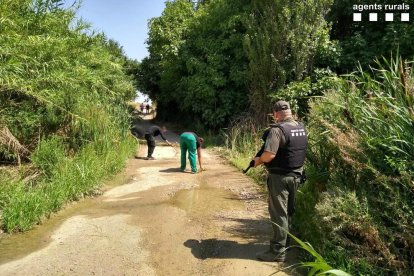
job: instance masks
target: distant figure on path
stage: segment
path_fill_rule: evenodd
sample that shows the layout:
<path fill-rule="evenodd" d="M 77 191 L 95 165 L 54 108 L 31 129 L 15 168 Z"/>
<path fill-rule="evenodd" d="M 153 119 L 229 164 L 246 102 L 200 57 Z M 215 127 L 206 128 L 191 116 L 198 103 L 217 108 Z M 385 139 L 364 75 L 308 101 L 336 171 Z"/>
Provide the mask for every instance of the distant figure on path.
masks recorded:
<path fill-rule="evenodd" d="M 146 158 L 144 159 L 149 160 L 154 160 L 154 158 L 152 155 L 154 151 L 156 145 L 154 137 L 160 135 L 163 140 L 169 145 L 172 146 L 170 142 L 166 139 L 164 135 L 163 135 L 167 130 L 165 126 L 160 127 L 158 126 L 150 126 L 145 133 L 145 138 L 147 142 L 148 149 L 148 153 Z"/>
<path fill-rule="evenodd" d="M 141 102 L 140 107 L 141 113 L 144 113 L 144 104 L 142 103 Z"/>
<path fill-rule="evenodd" d="M 181 162 L 180 171 L 184 172 L 186 168 L 186 154 L 188 150 L 188 158 L 190 162 L 191 170 L 192 173 L 197 173 L 196 158 L 196 152 L 197 152 L 200 169 L 201 172 L 203 170 L 202 163 L 201 146 L 204 141 L 203 137 L 200 137 L 193 132 L 185 132 L 180 135 Z"/>
<path fill-rule="evenodd" d="M 146 106 L 146 113 L 149 114 L 150 106 L 148 103 Z"/>

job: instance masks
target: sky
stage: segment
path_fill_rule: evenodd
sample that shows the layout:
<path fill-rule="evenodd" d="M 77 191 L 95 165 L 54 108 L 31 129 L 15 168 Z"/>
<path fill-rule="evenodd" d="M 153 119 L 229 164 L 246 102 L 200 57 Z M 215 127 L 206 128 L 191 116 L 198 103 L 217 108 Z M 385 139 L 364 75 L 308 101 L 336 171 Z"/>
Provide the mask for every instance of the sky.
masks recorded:
<path fill-rule="evenodd" d="M 77 17 L 81 17 L 86 21 L 92 24 L 92 28 L 97 31 L 103 31 L 108 37 L 117 41 L 123 48 L 126 55 L 131 58 L 140 61 L 148 55 L 145 42 L 147 38 L 147 27 L 148 19 L 160 16 L 165 6 L 165 0 L 82 0 L 81 7 L 77 13 Z"/>

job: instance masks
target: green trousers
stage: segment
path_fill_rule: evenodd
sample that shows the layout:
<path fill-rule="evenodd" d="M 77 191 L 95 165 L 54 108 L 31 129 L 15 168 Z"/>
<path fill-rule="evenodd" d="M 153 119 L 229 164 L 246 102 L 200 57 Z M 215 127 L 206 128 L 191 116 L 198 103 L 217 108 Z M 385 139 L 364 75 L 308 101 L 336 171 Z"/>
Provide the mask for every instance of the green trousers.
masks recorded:
<path fill-rule="evenodd" d="M 181 171 L 184 171 L 186 167 L 186 156 L 188 150 L 188 159 L 189 159 L 192 172 L 197 172 L 196 159 L 196 139 L 194 135 L 190 133 L 184 133 L 180 135 L 180 139 L 181 159 Z"/>
<path fill-rule="evenodd" d="M 283 253 L 285 249 L 286 245 L 287 233 L 281 229 L 281 227 L 289 231 L 289 218 L 293 215 L 295 206 L 295 195 L 300 183 L 300 177 L 289 176 L 274 174 L 269 174 L 267 181 L 268 193 L 269 191 L 268 205 L 271 221 L 277 223 L 279 226 L 272 224 L 273 230 L 273 236 L 270 242 L 270 249 L 276 253 Z"/>

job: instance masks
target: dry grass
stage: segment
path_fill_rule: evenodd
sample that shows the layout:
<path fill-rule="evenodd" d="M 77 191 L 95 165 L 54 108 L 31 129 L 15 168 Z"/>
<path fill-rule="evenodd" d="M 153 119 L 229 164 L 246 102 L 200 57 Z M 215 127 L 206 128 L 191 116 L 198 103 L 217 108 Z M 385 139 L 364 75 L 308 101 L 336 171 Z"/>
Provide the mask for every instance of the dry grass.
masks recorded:
<path fill-rule="evenodd" d="M 18 163 L 20 164 L 20 162 L 21 158 L 27 158 L 31 152 L 21 144 L 18 140 L 10 131 L 7 127 L 8 126 L 3 126 L 1 127 L 0 128 L 0 146 L 3 146 L 7 148 L 7 150 L 12 152 L 16 155 L 18 159 Z"/>

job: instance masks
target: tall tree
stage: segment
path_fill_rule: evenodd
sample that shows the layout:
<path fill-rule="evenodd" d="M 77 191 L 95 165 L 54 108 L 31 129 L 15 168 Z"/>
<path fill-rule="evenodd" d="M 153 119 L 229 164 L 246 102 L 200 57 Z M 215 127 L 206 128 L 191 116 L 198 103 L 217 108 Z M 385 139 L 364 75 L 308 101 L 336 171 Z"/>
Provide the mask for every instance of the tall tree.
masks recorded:
<path fill-rule="evenodd" d="M 151 19 L 149 23 L 149 34 L 147 42 L 148 45 L 149 57 L 143 60 L 143 65 L 140 75 L 147 79 L 141 83 L 149 87 L 143 87 L 145 92 L 149 90 L 151 97 L 155 100 L 159 100 L 165 102 L 171 102 L 171 96 L 176 89 L 178 75 L 175 74 L 177 61 L 179 53 L 179 49 L 185 44 L 190 20 L 194 15 L 195 11 L 193 2 L 186 0 L 166 1 L 166 6 L 161 16 Z M 163 90 L 167 93 L 162 93 Z"/>
<path fill-rule="evenodd" d="M 225 125 L 230 119 L 246 109 L 248 102 L 246 95 L 247 80 L 246 75 L 248 64 L 247 57 L 243 49 L 243 39 L 246 32 L 246 22 L 250 6 L 250 0 L 239 1 L 233 0 L 216 0 L 199 7 L 189 35 L 188 42 L 184 46 L 180 55 L 184 69 L 184 74 L 181 79 L 179 92 L 177 98 L 181 111 L 193 114 L 201 121 L 204 126 L 216 127 Z"/>
<path fill-rule="evenodd" d="M 266 115 L 270 110 L 269 94 L 280 89 L 288 82 L 302 79 L 308 72 L 312 65 L 312 60 L 316 50 L 322 38 L 327 36 L 328 26 L 324 18 L 333 0 L 253 0 L 253 9 L 249 22 L 249 29 L 245 41 L 245 48 L 249 57 L 250 92 L 249 96 L 251 109 L 258 122 L 265 122 Z"/>

